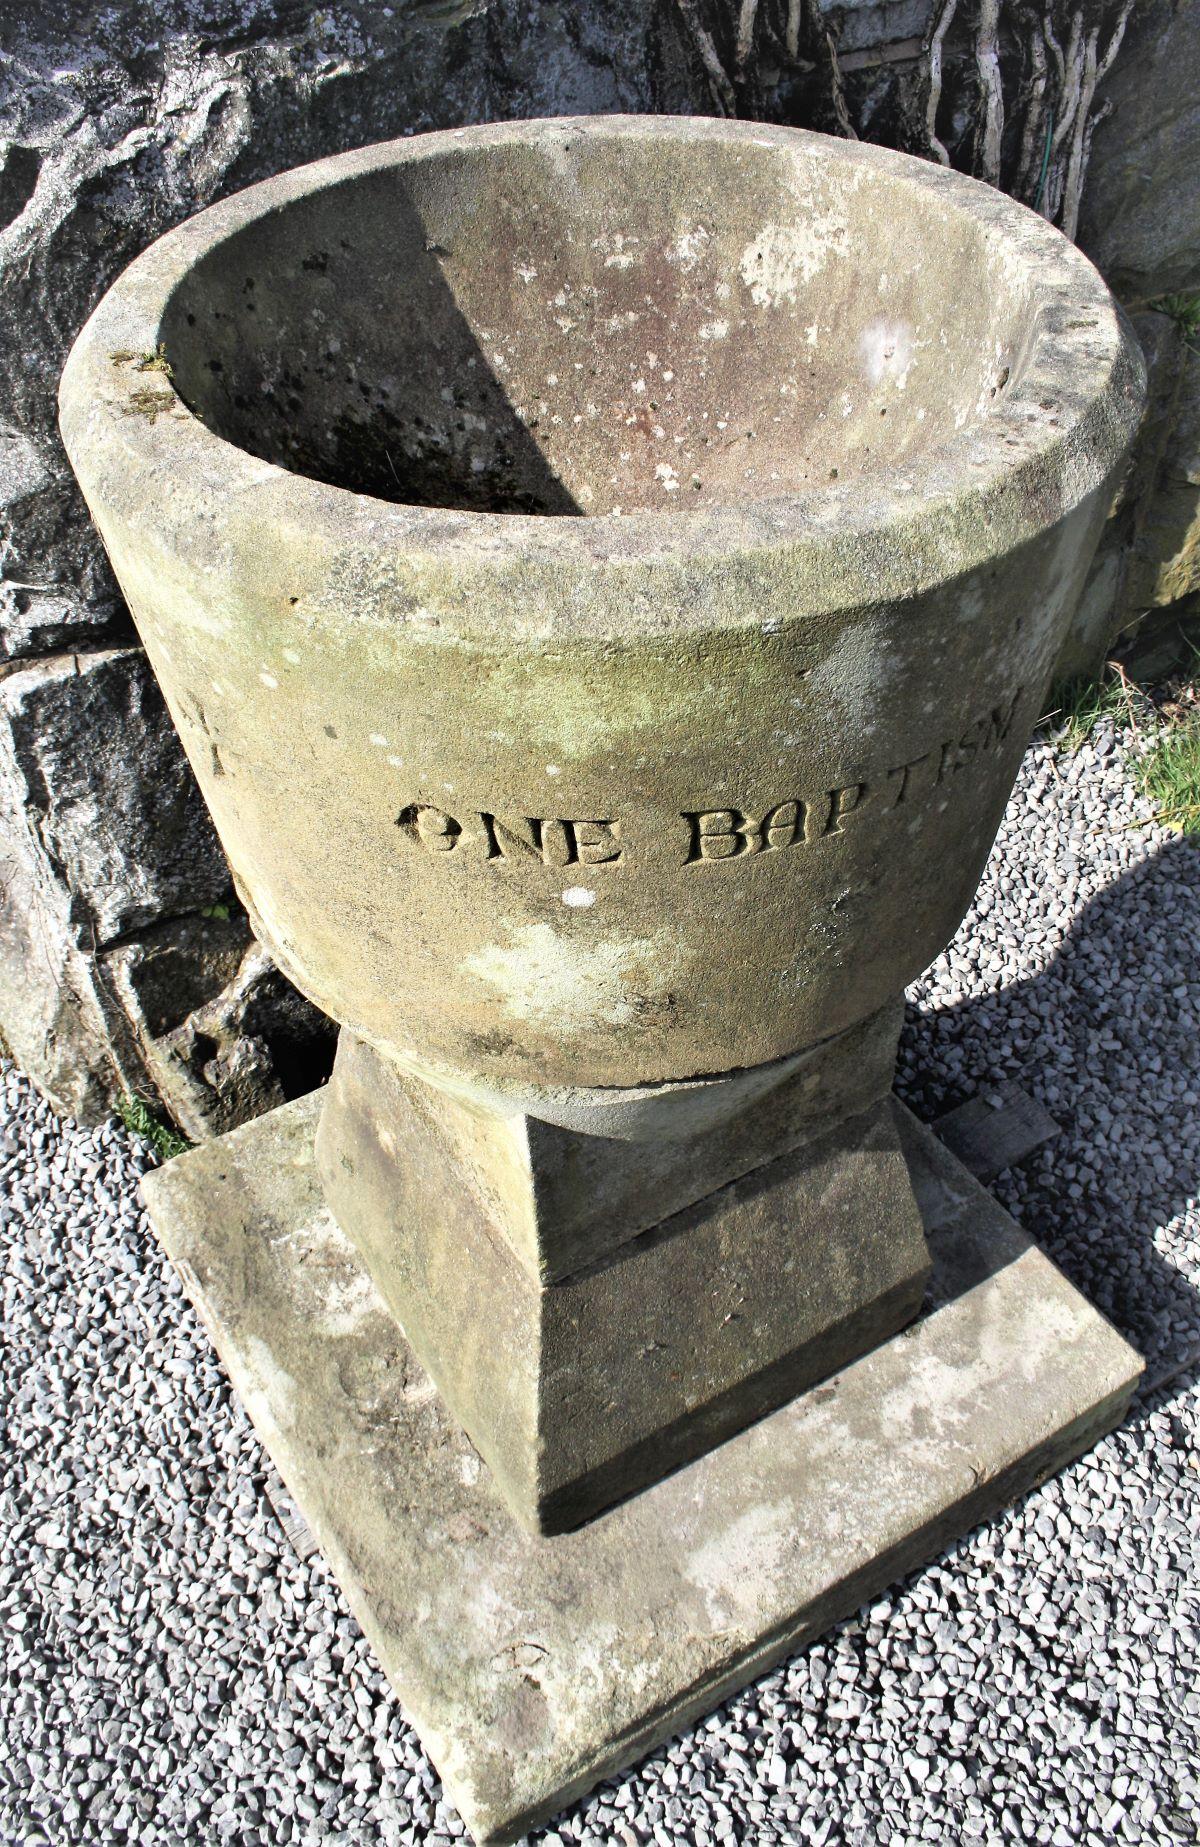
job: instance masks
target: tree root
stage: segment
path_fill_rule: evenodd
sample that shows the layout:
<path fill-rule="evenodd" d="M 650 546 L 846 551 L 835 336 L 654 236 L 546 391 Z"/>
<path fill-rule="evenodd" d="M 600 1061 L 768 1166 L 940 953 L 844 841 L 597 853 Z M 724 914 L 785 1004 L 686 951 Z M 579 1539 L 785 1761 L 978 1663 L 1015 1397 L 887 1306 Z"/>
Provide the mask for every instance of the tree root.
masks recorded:
<path fill-rule="evenodd" d="M 1075 239 L 1095 128 L 1111 110 L 1096 94 L 1118 55 L 1135 0 L 1051 0 L 1040 8 L 1034 0 L 937 0 L 920 58 L 898 92 L 902 145 L 922 147 L 943 166 L 969 164 L 979 177 L 1024 201 Z M 825 15 L 831 0 L 674 0 L 719 115 L 758 117 L 766 112 L 780 73 L 820 72 L 820 91 L 838 134 L 856 139 L 835 35 Z M 973 62 L 975 95 L 964 132 L 962 98 L 949 116 L 954 131 L 943 141 L 937 129 L 950 70 L 957 80 L 967 57 Z M 947 44 L 953 29 L 953 63 L 947 63 Z M 807 92 L 802 107 L 810 112 L 814 101 Z"/>
<path fill-rule="evenodd" d="M 942 165 L 951 165 L 948 151 L 936 134 L 936 119 L 942 91 L 943 75 L 943 51 L 945 36 L 957 12 L 958 0 L 946 0 L 942 10 L 931 30 L 926 53 L 928 75 L 925 114 L 925 128 L 928 147 Z"/>
<path fill-rule="evenodd" d="M 720 59 L 714 42 L 703 21 L 697 0 L 675 0 L 679 11 L 687 27 L 704 70 L 711 94 L 719 115 L 733 117 L 738 114 L 734 87 Z"/>

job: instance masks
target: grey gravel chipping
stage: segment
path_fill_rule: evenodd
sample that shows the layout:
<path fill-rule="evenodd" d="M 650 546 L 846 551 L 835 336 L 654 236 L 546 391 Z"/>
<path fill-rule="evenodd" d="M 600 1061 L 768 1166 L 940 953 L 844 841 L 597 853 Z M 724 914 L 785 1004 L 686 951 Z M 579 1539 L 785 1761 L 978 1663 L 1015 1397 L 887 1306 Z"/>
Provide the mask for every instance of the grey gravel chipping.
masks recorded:
<path fill-rule="evenodd" d="M 547 1843 L 987 1843 L 1195 1842 L 1200 1831 L 1199 1551 L 1200 1422 L 1200 848 L 1149 824 L 1128 772 L 1138 738 L 1106 727 L 1074 759 L 1035 739 L 972 911 L 950 950 L 911 991 L 898 1088 L 925 1119 L 1015 1079 L 1063 1125 L 1061 1135 L 995 1181 L 994 1193 L 1147 1357 L 1149 1380 L 1124 1427 L 1080 1462 L 688 1732 L 530 1838 Z M 0 1618 L 5 1634 L 0 1720 L 0 1841 L 32 1847 L 101 1843 L 438 1844 L 464 1836 L 319 1555 L 299 1560 L 271 1503 L 279 1484 L 136 1204 L 137 1179 L 152 1157 L 116 1125 L 89 1132 L 55 1120 L 10 1066 L 0 1078 L 4 1290 L 0 1470 Z"/>

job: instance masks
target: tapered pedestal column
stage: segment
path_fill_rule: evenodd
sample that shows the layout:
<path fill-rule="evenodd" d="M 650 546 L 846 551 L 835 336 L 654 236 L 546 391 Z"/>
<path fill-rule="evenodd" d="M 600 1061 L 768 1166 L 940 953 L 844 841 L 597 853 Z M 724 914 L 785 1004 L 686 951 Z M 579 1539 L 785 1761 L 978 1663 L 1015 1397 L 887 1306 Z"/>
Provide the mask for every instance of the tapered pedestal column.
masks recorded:
<path fill-rule="evenodd" d="M 317 1162 L 327 1199 L 423 1366 L 489 1466 L 513 1512 L 531 1531 L 562 1532 L 677 1467 L 886 1339 L 919 1312 L 930 1256 L 888 1096 L 900 1015 L 898 1004 L 804 1055 L 724 1081 L 615 1095 L 564 1112 L 584 1129 L 465 1104 L 407 1076 L 365 1043 L 344 1032 L 317 1135 Z"/>

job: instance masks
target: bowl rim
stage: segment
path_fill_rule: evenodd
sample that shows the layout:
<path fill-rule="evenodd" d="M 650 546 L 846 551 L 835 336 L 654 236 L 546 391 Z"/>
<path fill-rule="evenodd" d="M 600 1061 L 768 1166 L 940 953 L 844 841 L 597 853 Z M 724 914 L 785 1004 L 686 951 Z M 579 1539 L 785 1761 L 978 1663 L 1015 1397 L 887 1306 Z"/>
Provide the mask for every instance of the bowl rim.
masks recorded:
<path fill-rule="evenodd" d="M 1146 374 L 1136 339 L 1103 280 L 1085 255 L 1039 215 L 983 182 L 905 153 L 803 130 L 721 118 L 610 115 L 540 118 L 442 130 L 376 143 L 296 167 L 231 195 L 159 237 L 112 283 L 75 341 L 59 384 L 60 424 L 67 452 L 94 511 L 115 471 L 142 481 L 146 528 L 166 536 L 177 516 L 162 480 L 183 474 L 193 505 L 198 492 L 227 503 L 246 532 L 282 522 L 325 534 L 333 546 L 389 547 L 441 558 L 470 555 L 496 569 L 535 559 L 592 570 L 605 563 L 630 567 L 686 552 L 709 559 L 783 547 L 801 550 L 818 579 L 837 578 L 846 601 L 859 589 L 868 600 L 914 592 L 1037 536 L 1109 481 L 1140 420 Z M 264 460 L 214 431 L 189 409 L 167 378 L 114 362 L 117 356 L 154 353 L 169 300 L 191 269 L 219 243 L 314 192 L 389 167 L 441 158 L 456 149 L 559 140 L 563 137 L 796 147 L 838 164 L 867 168 L 948 199 L 1034 271 L 1033 334 L 1019 377 L 972 426 L 859 476 L 699 507 L 634 508 L 617 514 L 488 512 L 380 499 Z M 130 415 L 130 393 L 150 389 L 160 397 L 163 415 Z"/>

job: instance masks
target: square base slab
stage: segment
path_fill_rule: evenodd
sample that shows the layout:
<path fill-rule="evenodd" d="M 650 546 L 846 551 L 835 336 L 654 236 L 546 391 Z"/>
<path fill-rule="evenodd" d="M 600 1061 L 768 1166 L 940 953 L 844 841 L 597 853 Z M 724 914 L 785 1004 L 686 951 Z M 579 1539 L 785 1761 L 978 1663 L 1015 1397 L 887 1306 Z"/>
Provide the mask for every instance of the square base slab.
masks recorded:
<path fill-rule="evenodd" d="M 325 1209 L 311 1158 L 320 1093 L 269 1114 L 145 1178 L 151 1221 L 213 1337 L 236 1388 L 463 1817 L 479 1842 L 510 1841 L 670 1735 L 1089 1446 L 1118 1420 L 1143 1368 L 1135 1353 L 932 1136 L 900 1109 L 905 1146 L 935 1261 L 930 1297 L 921 1319 L 878 1349 L 668 1478 L 567 1536 L 535 1540 L 519 1527 L 377 1297 L 360 1258 Z"/>

